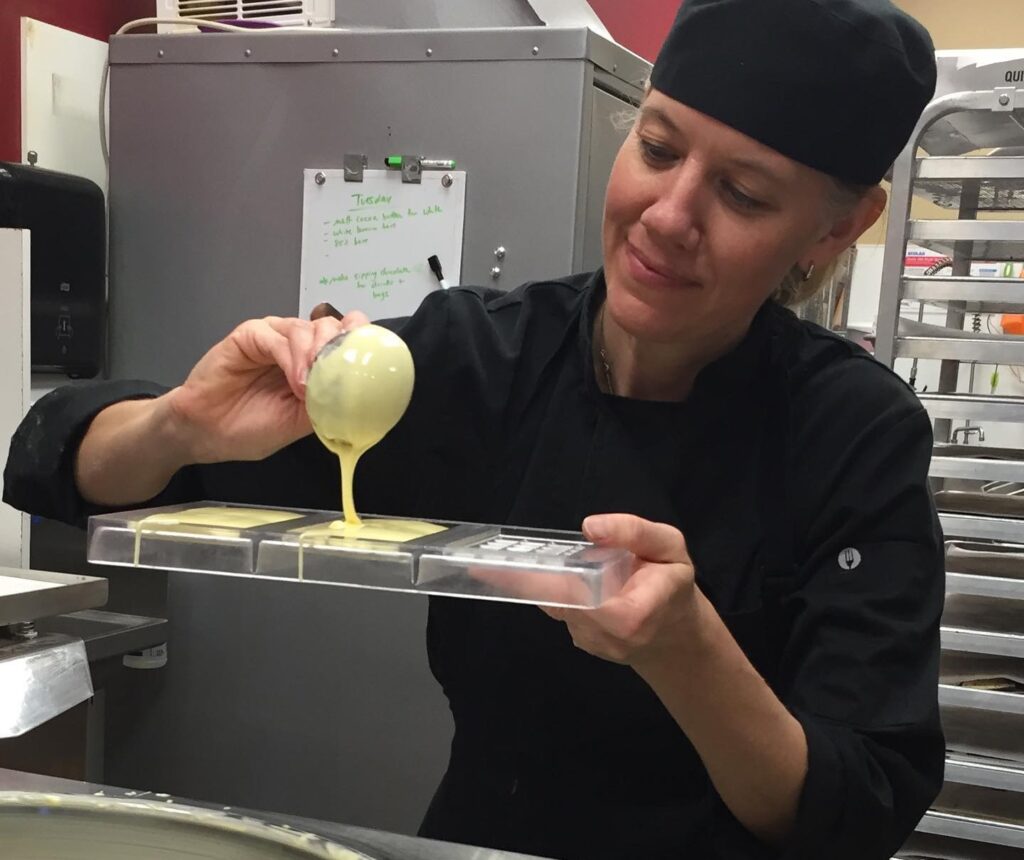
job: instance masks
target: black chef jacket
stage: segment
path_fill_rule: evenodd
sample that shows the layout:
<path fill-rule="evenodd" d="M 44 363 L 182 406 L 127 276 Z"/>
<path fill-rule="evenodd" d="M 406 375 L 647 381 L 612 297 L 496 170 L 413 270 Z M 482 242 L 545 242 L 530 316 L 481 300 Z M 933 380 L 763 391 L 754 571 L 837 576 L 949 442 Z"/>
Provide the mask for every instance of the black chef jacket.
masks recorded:
<path fill-rule="evenodd" d="M 531 606 L 431 597 L 427 641 L 430 664 L 450 703 L 455 725 L 449 768 L 421 826 L 425 836 L 560 858 L 690 858 L 813 858 L 887 860 L 910 832 L 941 786 L 944 748 L 937 708 L 938 624 L 944 595 L 941 537 L 926 481 L 932 434 L 927 416 L 903 381 L 856 347 L 768 302 L 737 349 L 704 369 L 684 403 L 645 402 L 602 394 L 593 375 L 591 331 L 605 289 L 602 273 L 528 285 L 511 292 L 462 289 L 433 293 L 409 319 L 387 322 L 410 344 L 418 378 L 409 411 L 385 441 L 364 456 L 358 476 L 362 509 L 385 514 L 574 530 L 592 512 L 628 512 L 677 526 L 685 534 L 700 585 L 746 653 L 806 731 L 810 765 L 792 838 L 779 850 L 762 846 L 739 825 L 717 795 L 698 755 L 651 690 L 632 670 L 575 650 L 565 627 Z M 55 392 L 37 403 L 14 438 L 5 478 L 5 501 L 34 513 L 76 522 L 91 512 L 73 487 L 73 454 L 92 416 L 115 400 L 156 395 L 164 389 L 146 383 L 108 382 Z M 309 436 L 260 463 L 229 463 L 183 469 L 155 504 L 204 499 L 336 509 L 339 490 L 334 457 Z"/>

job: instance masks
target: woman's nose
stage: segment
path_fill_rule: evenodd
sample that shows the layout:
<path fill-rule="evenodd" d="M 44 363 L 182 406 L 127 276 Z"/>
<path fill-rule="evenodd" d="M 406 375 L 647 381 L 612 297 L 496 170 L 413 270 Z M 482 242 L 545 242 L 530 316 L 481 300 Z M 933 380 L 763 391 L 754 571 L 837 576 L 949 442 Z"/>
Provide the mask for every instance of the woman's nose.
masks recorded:
<path fill-rule="evenodd" d="M 670 180 L 666 182 L 656 198 L 641 216 L 641 223 L 654 238 L 669 246 L 675 246 L 687 251 L 694 251 L 699 244 L 702 231 L 703 178 L 698 167 L 684 163 L 673 174 Z"/>

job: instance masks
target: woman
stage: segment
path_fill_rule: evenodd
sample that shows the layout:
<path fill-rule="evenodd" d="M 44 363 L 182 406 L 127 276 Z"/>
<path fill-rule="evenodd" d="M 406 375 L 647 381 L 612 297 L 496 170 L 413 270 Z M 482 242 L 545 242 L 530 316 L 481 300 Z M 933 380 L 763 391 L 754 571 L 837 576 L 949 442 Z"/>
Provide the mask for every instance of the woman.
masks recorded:
<path fill-rule="evenodd" d="M 903 382 L 847 342 L 797 320 L 771 297 L 795 293 L 878 218 L 886 199 L 878 185 L 934 89 L 934 62 L 928 34 L 885 0 L 687 0 L 656 64 L 650 91 L 612 172 L 605 206 L 605 270 L 512 291 L 454 290 L 431 296 L 411 318 L 388 323 L 408 341 L 417 363 L 417 388 L 405 419 L 360 465 L 363 509 L 391 514 L 584 530 L 591 541 L 633 550 L 639 562 L 624 592 L 595 611 L 568 611 L 433 598 L 427 644 L 431 665 L 450 702 L 456 726 L 450 766 L 422 825 L 426 836 L 561 858 L 888 858 L 906 838 L 942 783 L 943 744 L 936 700 L 939 617 L 943 598 L 941 538 L 925 481 L 932 437 L 927 417 Z M 320 345 L 367 319 L 353 312 L 342 321 L 269 318 L 245 323 L 207 354 L 178 389 L 123 382 L 55 393 L 35 406 L 14 440 L 5 482 L 7 499 L 26 510 L 76 521 L 97 508 L 203 499 L 335 508 L 336 470 L 310 430 L 303 406 L 305 375 Z"/>

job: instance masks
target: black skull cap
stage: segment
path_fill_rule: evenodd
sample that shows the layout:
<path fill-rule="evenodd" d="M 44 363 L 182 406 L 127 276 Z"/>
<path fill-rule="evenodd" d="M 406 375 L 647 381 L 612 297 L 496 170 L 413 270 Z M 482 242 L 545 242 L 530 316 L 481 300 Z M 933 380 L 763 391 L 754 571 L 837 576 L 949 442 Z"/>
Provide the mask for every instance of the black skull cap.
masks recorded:
<path fill-rule="evenodd" d="M 796 161 L 846 182 L 871 186 L 881 180 L 905 145 L 936 88 L 935 48 L 925 27 L 887 0 L 685 0 L 655 63 L 651 81 L 654 89 L 745 134 Z"/>

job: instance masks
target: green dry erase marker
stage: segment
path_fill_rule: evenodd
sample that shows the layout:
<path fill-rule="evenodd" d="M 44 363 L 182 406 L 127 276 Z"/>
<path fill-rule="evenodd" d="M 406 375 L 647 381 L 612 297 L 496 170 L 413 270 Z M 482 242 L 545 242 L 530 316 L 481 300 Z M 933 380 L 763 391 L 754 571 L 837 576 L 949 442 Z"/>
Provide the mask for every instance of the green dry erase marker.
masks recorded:
<path fill-rule="evenodd" d="M 436 170 L 440 171 L 457 169 L 455 160 L 445 159 L 420 159 L 419 163 L 422 170 Z M 402 169 L 404 164 L 404 156 L 390 156 L 385 158 L 385 166 L 390 169 Z"/>

